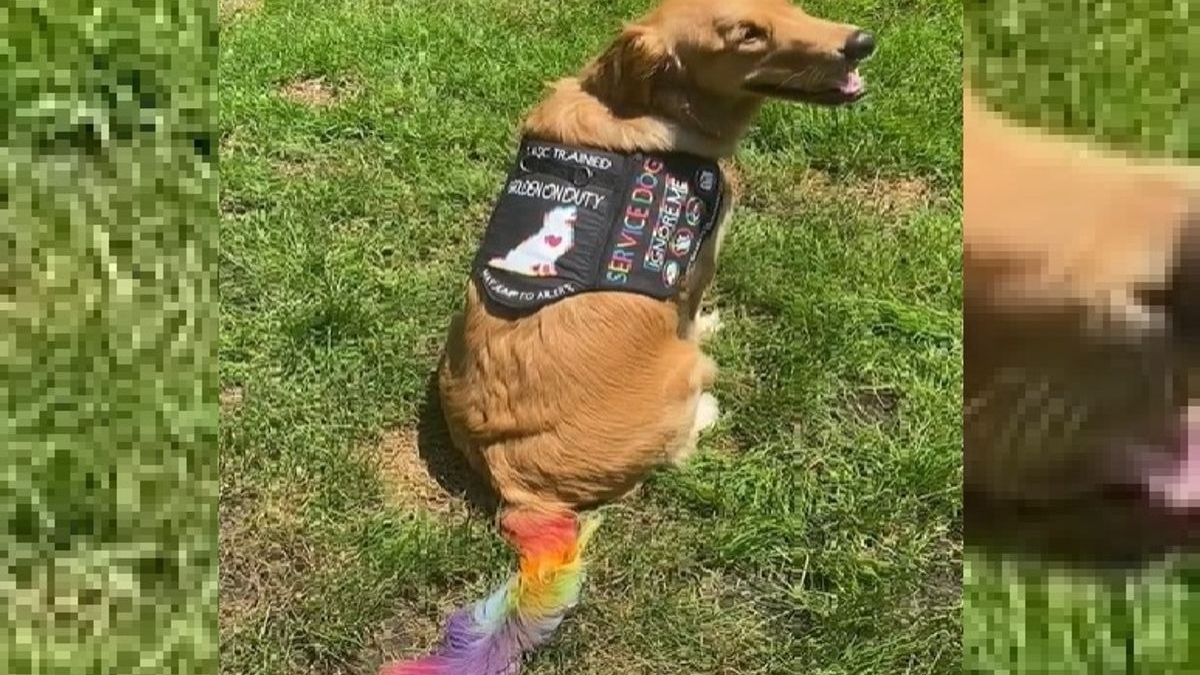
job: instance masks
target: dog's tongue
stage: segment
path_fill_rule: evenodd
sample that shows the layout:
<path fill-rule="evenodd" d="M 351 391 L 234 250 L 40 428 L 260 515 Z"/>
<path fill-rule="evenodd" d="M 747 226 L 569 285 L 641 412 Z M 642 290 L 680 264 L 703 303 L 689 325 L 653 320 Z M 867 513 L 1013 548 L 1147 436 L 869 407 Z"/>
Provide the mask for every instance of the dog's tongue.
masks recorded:
<path fill-rule="evenodd" d="M 863 87 L 863 80 L 857 69 L 847 74 L 843 79 L 838 88 L 840 92 L 849 95 L 855 95 L 862 91 Z"/>
<path fill-rule="evenodd" d="M 1200 401 L 1190 405 L 1182 414 L 1181 459 L 1168 470 L 1157 472 L 1148 477 L 1148 487 L 1163 499 L 1170 508 L 1181 510 L 1200 509 Z"/>

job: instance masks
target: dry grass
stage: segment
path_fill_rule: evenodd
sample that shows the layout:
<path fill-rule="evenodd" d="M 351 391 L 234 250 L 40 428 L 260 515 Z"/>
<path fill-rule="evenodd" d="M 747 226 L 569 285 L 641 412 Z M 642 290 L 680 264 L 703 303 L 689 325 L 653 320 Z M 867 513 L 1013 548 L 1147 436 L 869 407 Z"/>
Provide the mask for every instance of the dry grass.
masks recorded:
<path fill-rule="evenodd" d="M 303 498 L 287 493 L 221 500 L 219 533 L 220 587 L 219 627 L 222 634 L 235 630 L 263 610 L 278 614 L 302 598 L 306 579 L 322 566 L 319 553 L 303 532 Z"/>
<path fill-rule="evenodd" d="M 422 656 L 436 645 L 442 634 L 442 623 L 454 611 L 471 600 L 464 598 L 442 598 L 435 603 L 427 604 L 405 603 L 394 608 L 392 616 L 370 634 L 356 660 L 367 667 L 359 672 L 376 672 L 381 665 L 388 662 Z"/>
<path fill-rule="evenodd" d="M 853 418 L 865 424 L 884 424 L 892 422 L 898 412 L 901 401 L 899 393 L 887 387 L 863 387 L 854 392 L 844 404 L 849 410 Z"/>
<path fill-rule="evenodd" d="M 376 445 L 363 451 L 363 461 L 375 467 L 385 488 L 385 496 L 391 506 L 403 511 L 418 510 L 444 518 L 463 516 L 474 510 L 489 512 L 493 506 L 489 489 L 465 464 L 452 447 L 440 426 L 418 429 L 402 428 L 387 430 Z"/>
<path fill-rule="evenodd" d="M 354 93 L 354 88 L 350 82 L 329 83 L 323 76 L 289 82 L 280 88 L 280 93 L 284 98 L 309 108 L 322 108 L 337 104 Z"/>
<path fill-rule="evenodd" d="M 219 395 L 219 409 L 222 414 L 228 414 L 240 407 L 243 400 L 244 392 L 243 388 L 239 387 L 229 387 L 222 390 Z"/>
<path fill-rule="evenodd" d="M 218 15 L 220 23 L 224 25 L 237 19 L 254 13 L 260 10 L 263 4 L 263 0 L 218 0 Z"/>
<path fill-rule="evenodd" d="M 465 508 L 463 501 L 448 493 L 437 481 L 420 455 L 417 432 L 413 429 L 401 428 L 386 432 L 372 454 L 386 491 L 386 495 L 393 506 L 403 510 L 418 509 L 431 513 L 445 515 L 464 512 Z"/>
<path fill-rule="evenodd" d="M 758 209 L 784 205 L 790 210 L 798 204 L 810 204 L 814 202 L 850 204 L 857 208 L 887 219 L 897 219 L 931 207 L 944 196 L 928 179 L 914 176 L 894 176 L 856 177 L 852 180 L 841 179 L 824 171 L 813 169 L 799 169 L 793 172 L 780 172 L 761 167 L 738 164 L 746 185 L 756 186 L 753 190 L 749 190 L 745 200 L 739 200 L 742 206 Z"/>
<path fill-rule="evenodd" d="M 826 173 L 815 171 L 807 171 L 794 188 L 798 195 L 817 193 L 822 195 L 835 193 L 835 197 L 863 204 L 880 215 L 891 216 L 903 215 L 928 206 L 934 198 L 935 192 L 928 182 L 919 178 L 877 178 L 857 181 L 849 185 L 833 181 Z"/>

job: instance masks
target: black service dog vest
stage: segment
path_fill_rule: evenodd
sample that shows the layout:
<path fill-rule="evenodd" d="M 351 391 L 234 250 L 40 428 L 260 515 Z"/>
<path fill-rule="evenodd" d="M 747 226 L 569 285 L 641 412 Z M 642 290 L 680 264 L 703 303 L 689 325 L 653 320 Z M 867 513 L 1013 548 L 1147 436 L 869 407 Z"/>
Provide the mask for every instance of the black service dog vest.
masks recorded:
<path fill-rule="evenodd" d="M 723 178 L 716 161 L 681 153 L 616 153 L 527 139 L 522 140 L 516 160 L 490 218 L 473 267 L 473 275 L 490 300 L 515 310 L 531 310 L 578 293 L 601 290 L 636 292 L 658 299 L 671 298 L 697 256 L 703 242 L 713 233 L 720 210 Z"/>

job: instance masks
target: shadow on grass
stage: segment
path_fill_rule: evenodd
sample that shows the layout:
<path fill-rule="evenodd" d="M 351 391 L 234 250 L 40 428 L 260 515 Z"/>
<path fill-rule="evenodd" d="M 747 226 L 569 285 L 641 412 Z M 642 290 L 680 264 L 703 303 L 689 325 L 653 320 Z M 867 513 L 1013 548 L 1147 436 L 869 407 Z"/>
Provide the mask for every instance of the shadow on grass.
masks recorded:
<path fill-rule="evenodd" d="M 453 445 L 440 401 L 436 368 L 427 379 L 424 398 L 419 412 L 418 423 L 418 454 L 427 467 L 430 476 L 449 494 L 461 499 L 466 503 L 473 514 L 491 517 L 498 507 L 498 498 L 486 480 L 471 468 L 464 457 Z"/>

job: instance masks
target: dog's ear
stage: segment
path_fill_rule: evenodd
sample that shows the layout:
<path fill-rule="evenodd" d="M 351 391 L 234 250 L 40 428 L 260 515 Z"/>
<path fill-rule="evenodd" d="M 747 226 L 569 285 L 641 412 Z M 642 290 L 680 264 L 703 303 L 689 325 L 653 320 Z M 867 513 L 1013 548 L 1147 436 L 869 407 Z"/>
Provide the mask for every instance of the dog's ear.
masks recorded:
<path fill-rule="evenodd" d="M 582 79 L 585 90 L 599 98 L 619 113 L 642 114 L 652 107 L 655 95 L 668 86 L 670 78 L 678 72 L 678 62 L 656 30 L 649 26 L 633 24 L 626 26 L 618 38 L 586 70 Z"/>

